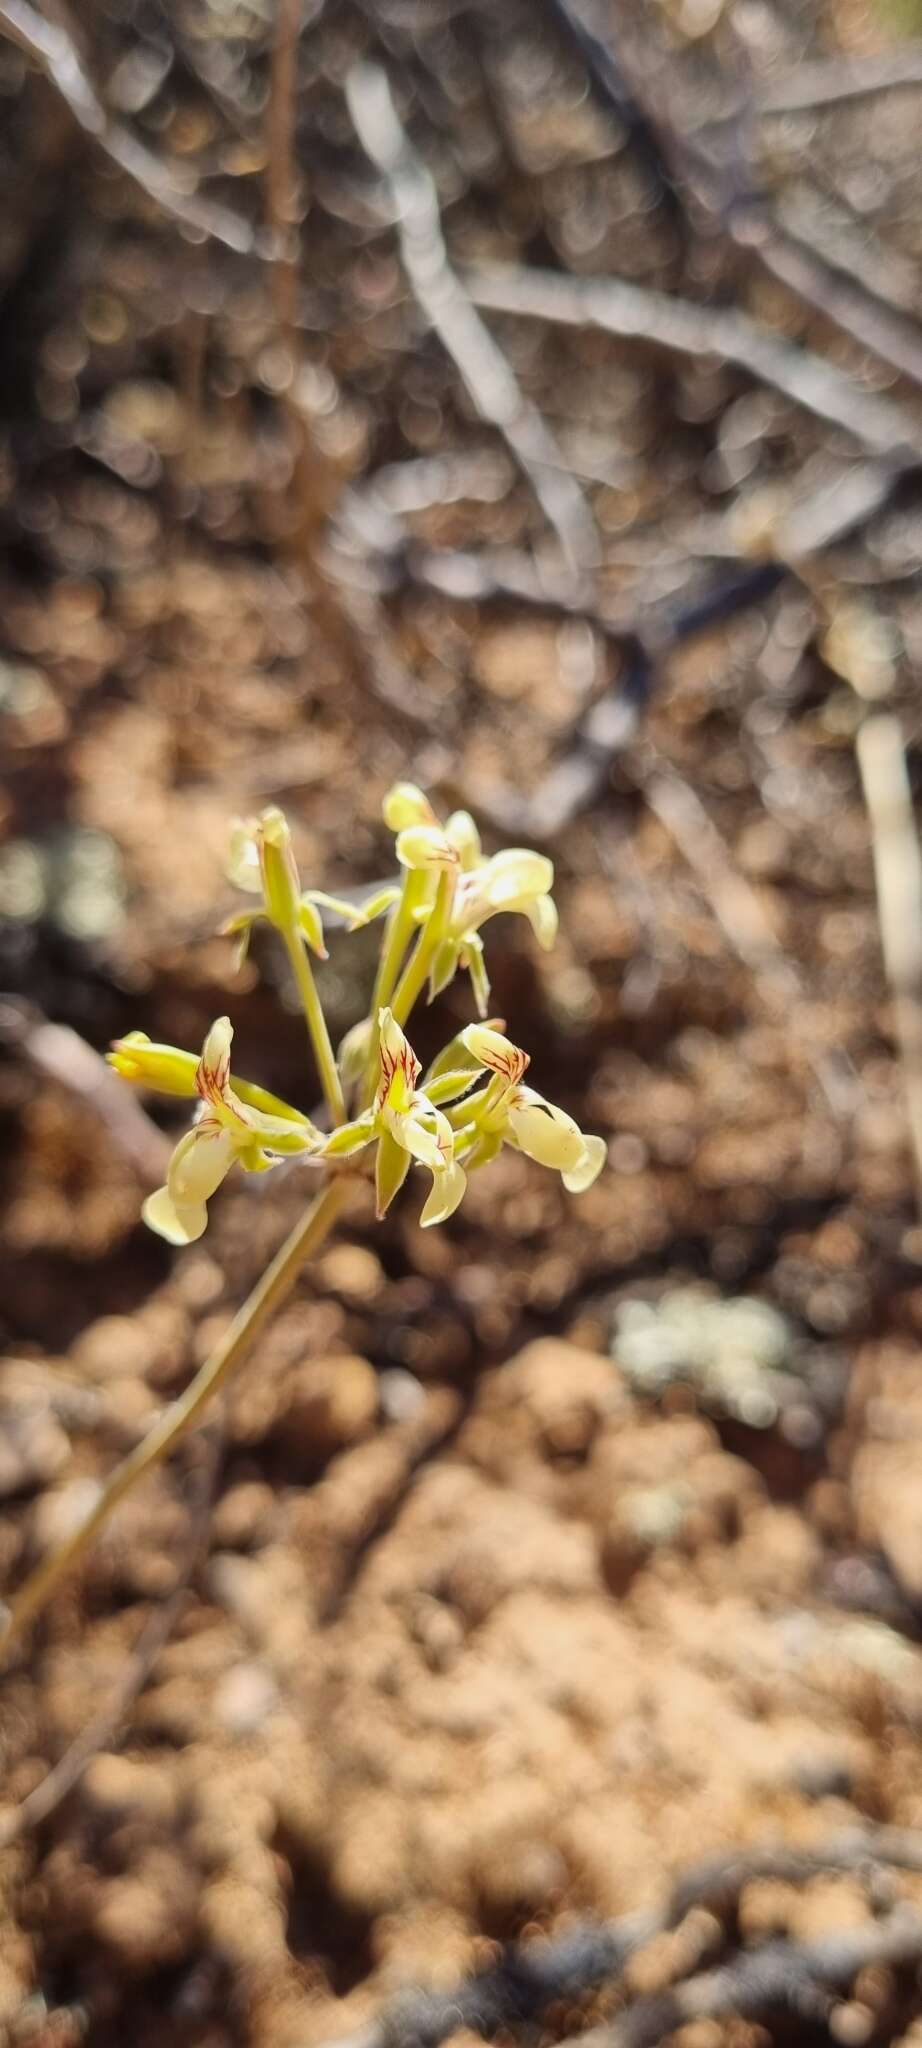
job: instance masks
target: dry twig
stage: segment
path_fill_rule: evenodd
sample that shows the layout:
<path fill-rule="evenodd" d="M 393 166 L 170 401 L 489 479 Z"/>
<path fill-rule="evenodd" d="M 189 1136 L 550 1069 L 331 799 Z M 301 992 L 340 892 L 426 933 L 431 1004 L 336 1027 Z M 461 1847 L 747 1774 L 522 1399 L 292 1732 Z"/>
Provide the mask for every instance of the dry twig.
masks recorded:
<path fill-rule="evenodd" d="M 737 1955 L 729 1963 L 681 1982 L 665 1992 L 646 1996 L 609 2024 L 603 2024 L 575 2037 L 578 2048 L 650 2048 L 693 2021 L 731 2015 L 743 2018 L 764 2018 L 783 2011 L 804 2023 L 824 2021 L 833 2001 L 830 1994 L 848 1987 L 862 1968 L 917 1963 L 922 1957 L 922 1919 L 908 1906 L 900 1905 L 884 1919 L 840 1931 L 815 1941 L 799 1943 L 785 1938 Z"/>
<path fill-rule="evenodd" d="M 661 88 L 652 93 L 648 81 L 660 68 L 645 64 L 642 88 L 640 64 L 627 65 L 621 53 L 616 68 L 622 92 L 643 116 L 661 161 L 668 167 L 673 189 L 686 192 L 685 215 L 689 217 L 688 199 L 729 242 L 781 281 L 807 305 L 820 312 L 851 337 L 873 351 L 883 361 L 922 384 L 922 337 L 916 325 L 898 314 L 859 279 L 826 260 L 822 254 L 783 230 L 760 191 L 747 150 L 747 128 L 754 97 L 749 91 L 731 115 L 710 127 L 691 134 L 683 118 L 672 119 L 663 109 Z M 546 0 L 584 62 L 596 99 L 606 108 L 612 108 L 609 72 L 615 61 L 605 44 L 586 30 L 577 0 Z"/>
<path fill-rule="evenodd" d="M 721 307 L 701 306 L 613 279 L 484 264 L 465 272 L 465 282 L 475 304 L 499 312 L 571 326 L 594 327 L 623 339 L 640 340 L 692 359 L 721 359 L 734 364 L 857 441 L 869 453 L 893 463 L 918 461 L 922 452 L 922 428 L 895 402 L 865 390 L 858 381 L 817 355 L 785 341 L 746 316 Z"/>
<path fill-rule="evenodd" d="M 116 1147 L 137 1171 L 145 1183 L 153 1187 L 163 1178 L 172 1147 L 169 1140 L 148 1115 L 136 1097 L 124 1087 L 102 1056 L 71 1028 L 49 1021 L 33 1006 L 7 999 L 0 1004 L 0 1042 L 15 1044 L 33 1067 L 80 1098 L 101 1121 Z"/>
<path fill-rule="evenodd" d="M 487 2037 L 503 2027 L 532 2027 L 551 2003 L 584 1995 L 621 1973 L 630 1956 L 657 1936 L 677 1926 L 694 1907 L 729 1912 L 748 1884 L 764 1876 L 799 1885 L 826 1871 L 851 1872 L 868 1877 L 887 1867 L 922 1870 L 922 1832 L 882 1827 L 850 1830 L 812 1851 L 772 1846 L 707 1859 L 678 1879 L 662 1908 L 641 1911 L 606 1924 L 580 1924 L 548 1939 L 509 1946 L 495 1965 L 444 1991 L 408 1990 L 372 2022 L 336 2043 L 334 2048 L 433 2048 L 464 2026 Z M 692 2008 L 700 1998 L 702 2012 L 760 2011 L 773 1995 L 783 2000 L 807 1982 L 840 1983 L 849 1979 L 866 1959 L 900 1961 L 922 1955 L 922 1921 L 900 1908 L 887 1919 L 810 1946 L 781 1941 L 737 1956 L 723 1969 L 706 1973 L 654 1999 L 640 1999 L 619 2025 L 639 2014 L 637 2038 L 617 2036 L 618 2048 L 638 2048 L 684 2022 L 669 2016 L 655 2034 L 643 2031 L 663 2013 L 664 2003 L 689 1991 Z M 580 2037 L 584 2048 L 615 2048 L 609 2028 Z"/>
<path fill-rule="evenodd" d="M 655 773 L 638 778 L 646 803 L 663 824 L 703 888 L 707 900 L 734 951 L 752 974 L 755 988 L 776 1021 L 807 1000 L 807 991 L 798 966 L 785 952 L 771 926 L 757 894 L 736 865 L 730 849 L 694 790 L 669 764 L 656 757 Z M 844 1055 L 819 1054 L 807 1044 L 804 1051 L 833 1116 L 842 1117 L 853 1106 L 855 1077 Z"/>
<path fill-rule="evenodd" d="M 190 1506 L 191 1517 L 187 1540 L 178 1566 L 175 1586 L 167 1599 L 153 1609 L 110 1697 L 79 1733 L 62 1756 L 18 1806 L 0 1812 L 0 1850 L 30 1830 L 42 1825 L 77 1785 L 89 1762 L 101 1749 L 112 1746 L 132 1706 L 146 1685 L 159 1655 L 168 1640 L 189 1592 L 189 1581 L 206 1544 L 219 1456 L 219 1438 L 215 1433 L 202 1470 L 198 1473 Z"/>
<path fill-rule="evenodd" d="M 857 734 L 856 751 L 871 828 L 875 876 L 884 963 L 894 1000 L 894 1021 L 902 1069 L 919 1204 L 922 1211 L 922 867 L 901 729 L 898 719 L 888 712 L 868 716 Z"/>
<path fill-rule="evenodd" d="M 230 209 L 200 195 L 193 180 L 185 181 L 179 170 L 167 164 L 107 112 L 88 75 L 72 39 L 58 22 L 47 22 L 27 0 L 0 0 L 0 31 L 35 61 L 63 100 L 79 127 L 96 142 L 109 159 L 161 210 L 195 235 L 216 241 L 237 254 L 273 260 L 277 253 L 274 237 L 256 229 Z"/>
<path fill-rule="evenodd" d="M 801 64 L 763 89 L 757 96 L 756 111 L 763 116 L 785 115 L 836 105 L 884 92 L 922 86 L 922 43 L 901 42 L 895 50 L 863 58 L 836 58 Z"/>
<path fill-rule="evenodd" d="M 520 390 L 511 367 L 482 320 L 448 258 L 442 230 L 438 197 L 433 179 L 412 146 L 398 116 L 385 72 L 378 66 L 361 62 L 349 71 L 344 85 L 350 113 L 363 149 L 387 182 L 405 271 L 419 308 L 451 357 L 481 418 L 498 428 L 532 488 L 559 541 L 565 559 L 575 572 L 593 565 L 599 553 L 592 513 L 541 415 Z"/>

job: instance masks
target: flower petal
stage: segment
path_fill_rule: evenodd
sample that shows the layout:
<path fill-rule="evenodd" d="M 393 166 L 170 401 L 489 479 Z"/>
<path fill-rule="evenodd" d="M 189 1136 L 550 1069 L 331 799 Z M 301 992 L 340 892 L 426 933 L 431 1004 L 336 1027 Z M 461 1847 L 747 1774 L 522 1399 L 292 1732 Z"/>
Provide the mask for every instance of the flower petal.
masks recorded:
<path fill-rule="evenodd" d="M 256 825 L 254 820 L 237 820 L 232 827 L 228 863 L 229 876 L 236 886 L 250 893 L 261 894 L 262 884 L 258 850 L 255 835 Z"/>
<path fill-rule="evenodd" d="M 524 910 L 542 950 L 550 951 L 555 943 L 559 922 L 557 908 L 551 895 L 541 895 L 532 902 L 523 906 Z"/>
<path fill-rule="evenodd" d="M 402 1114 L 408 1113 L 422 1066 L 389 1007 L 382 1007 L 378 1012 L 379 1040 L 379 1076 L 375 1102 L 376 1109 L 380 1112 L 386 1106 L 392 1111 Z"/>
<path fill-rule="evenodd" d="M 257 822 L 256 839 L 265 908 L 270 921 L 283 933 L 298 928 L 301 910 L 301 883 L 292 847 L 290 827 L 284 813 L 275 805 L 270 805 L 261 813 Z"/>
<path fill-rule="evenodd" d="M 247 956 L 254 923 L 262 916 L 261 912 L 245 912 L 227 919 L 219 928 L 220 936 L 233 936 L 236 940 L 233 955 L 234 972 L 238 972 L 242 969 Z"/>
<path fill-rule="evenodd" d="M 580 1193 L 586 1191 L 595 1181 L 607 1161 L 607 1146 L 604 1139 L 598 1136 L 590 1135 L 585 1138 L 585 1149 L 583 1158 L 574 1169 L 563 1173 L 563 1185 L 570 1193 Z"/>
<path fill-rule="evenodd" d="M 472 1024 L 461 1033 L 462 1043 L 480 1065 L 498 1074 L 512 1087 L 519 1084 L 529 1064 L 529 1056 L 505 1036 L 486 1025 Z M 533 1091 L 522 1091 L 529 1094 Z"/>
<path fill-rule="evenodd" d="M 168 1188 L 164 1186 L 152 1193 L 142 1205 L 142 1218 L 149 1228 L 173 1245 L 182 1246 L 194 1241 L 203 1235 L 207 1226 L 207 1209 L 205 1203 L 185 1204 L 180 1208 L 172 1200 Z"/>
<path fill-rule="evenodd" d="M 456 848 L 463 870 L 471 870 L 481 862 L 482 852 L 480 835 L 475 822 L 470 813 L 465 810 L 457 810 L 450 815 L 445 826 L 445 834 Z"/>
<path fill-rule="evenodd" d="M 397 857 L 402 866 L 412 870 L 430 868 L 450 869 L 458 865 L 459 856 L 456 850 L 440 827 L 436 825 L 420 824 L 408 827 L 398 834 L 395 847 Z"/>
<path fill-rule="evenodd" d="M 530 1089 L 520 1089 L 516 1100 L 509 1106 L 509 1127 L 520 1148 L 536 1162 L 564 1173 L 570 1173 L 580 1166 L 585 1154 L 585 1140 L 575 1121 L 564 1111 L 549 1103 Z"/>
<path fill-rule="evenodd" d="M 553 863 L 545 856 L 529 849 L 507 848 L 495 855 L 486 863 L 479 880 L 480 890 L 495 911 L 521 908 L 538 897 L 548 895 L 553 887 L 554 873 Z"/>
<path fill-rule="evenodd" d="M 224 1106 L 230 1079 L 230 1060 L 233 1029 L 228 1016 L 216 1019 L 206 1036 L 196 1077 L 197 1091 L 204 1101 L 215 1107 Z"/>
<path fill-rule="evenodd" d="M 178 1209 L 207 1201 L 221 1184 L 235 1159 L 236 1149 L 233 1132 L 226 1128 L 219 1128 L 208 1120 L 193 1127 L 179 1142 L 174 1151 L 168 1168 L 167 1185 L 171 1199 Z"/>
<path fill-rule="evenodd" d="M 381 1135 L 376 1158 L 376 1212 L 379 1219 L 383 1217 L 403 1183 L 410 1168 L 410 1154 L 386 1131 Z"/>
<path fill-rule="evenodd" d="M 330 911 L 341 918 L 350 932 L 360 929 L 390 909 L 399 900 L 401 893 L 399 886 L 392 884 L 386 884 L 359 904 L 319 890 L 304 891 L 302 901 L 306 900 Z"/>
<path fill-rule="evenodd" d="M 418 786 L 409 782 L 399 782 L 391 787 L 384 799 L 382 809 L 384 822 L 391 831 L 398 832 L 416 824 L 432 824 L 436 823 L 435 814 L 425 795 Z"/>
<path fill-rule="evenodd" d="M 433 1176 L 432 1188 L 420 1215 L 421 1226 L 425 1228 L 445 1221 L 458 1208 L 466 1189 L 466 1176 L 463 1169 L 457 1162 L 453 1162 L 450 1166 Z"/>
<path fill-rule="evenodd" d="M 437 1138 L 412 1112 L 404 1113 L 385 1107 L 381 1113 L 385 1128 L 395 1142 L 408 1154 L 437 1173 L 445 1169 L 445 1160 Z"/>

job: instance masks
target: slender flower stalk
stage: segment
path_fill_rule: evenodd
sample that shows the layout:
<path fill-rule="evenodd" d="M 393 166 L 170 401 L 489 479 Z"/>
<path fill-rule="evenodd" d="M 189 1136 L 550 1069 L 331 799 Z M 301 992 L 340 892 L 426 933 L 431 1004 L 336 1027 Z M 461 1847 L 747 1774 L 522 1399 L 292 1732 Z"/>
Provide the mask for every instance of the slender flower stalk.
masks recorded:
<path fill-rule="evenodd" d="M 406 868 L 399 899 L 392 913 L 381 954 L 371 1001 L 370 1016 L 372 1021 L 365 1081 L 366 1095 L 374 1091 L 378 1054 L 378 1019 L 382 1009 L 389 1006 L 409 947 L 417 930 L 417 915 L 425 903 L 427 877 L 418 871 Z"/>
<path fill-rule="evenodd" d="M 115 1468 L 86 1516 L 55 1549 L 46 1555 L 25 1581 L 0 1620 L 0 1651 L 7 1651 L 28 1623 L 44 1608 L 66 1575 L 74 1568 L 121 1501 L 143 1475 L 162 1461 L 178 1444 L 248 1350 L 271 1315 L 287 1299 L 306 1260 L 320 1247 L 344 1206 L 349 1183 L 338 1177 L 331 1179 L 298 1222 L 234 1318 L 228 1330 L 181 1395 L 166 1410 L 138 1446 Z"/>
<path fill-rule="evenodd" d="M 340 1077 L 322 1006 L 319 998 L 313 973 L 303 945 L 295 934 L 286 932 L 283 936 L 298 989 L 324 1096 L 334 1126 L 344 1121 L 346 1109 Z"/>
<path fill-rule="evenodd" d="M 405 1024 L 429 978 L 433 961 L 443 937 L 445 922 L 450 910 L 453 882 L 452 873 L 448 870 L 440 874 L 432 911 L 417 940 L 416 946 L 396 989 L 391 1006 L 395 1018 L 400 1025 Z"/>
<path fill-rule="evenodd" d="M 403 1029 L 424 990 L 431 1001 L 461 969 L 468 973 L 478 1012 L 485 1019 L 489 990 L 481 930 L 498 912 L 522 912 L 542 946 L 551 945 L 556 929 L 552 865 L 545 855 L 519 847 L 484 856 L 476 826 L 467 811 L 456 811 L 442 825 L 422 791 L 409 783 L 395 785 L 384 801 L 384 821 L 395 834 L 402 886 L 387 885 L 356 907 L 320 890 L 302 891 L 286 818 L 275 806 L 235 830 L 232 851 L 232 878 L 260 902 L 229 921 L 243 951 L 255 920 L 268 922 L 281 938 L 295 978 L 333 1130 L 323 1134 L 300 1109 L 231 1072 L 232 1025 L 226 1016 L 211 1025 L 200 1055 L 152 1041 L 140 1030 L 117 1040 L 108 1058 L 127 1082 L 197 1104 L 193 1120 L 175 1145 L 164 1185 L 147 1198 L 142 1213 L 149 1226 L 177 1247 L 197 1240 L 208 1226 L 208 1205 L 232 1170 L 261 1174 L 283 1158 L 330 1175 L 183 1394 L 163 1412 L 142 1442 L 116 1467 L 83 1520 L 27 1577 L 0 1623 L 1 1651 L 36 1617 L 130 1489 L 180 1442 L 292 1288 L 305 1261 L 322 1242 L 347 1201 L 353 1156 L 373 1148 L 378 1215 L 383 1217 L 415 1163 L 427 1169 L 432 1181 L 419 1218 L 424 1227 L 443 1224 L 458 1209 L 471 1173 L 487 1166 L 505 1144 L 558 1172 L 568 1193 L 589 1189 L 605 1162 L 604 1139 L 583 1133 L 570 1115 L 524 1084 L 529 1055 L 505 1036 L 502 1023 L 467 1025 L 442 1049 L 421 1086 L 421 1065 Z M 370 1010 L 348 1032 L 336 1059 L 309 955 L 326 958 L 323 912 L 333 911 L 352 931 L 388 911 Z M 347 1121 L 346 1093 L 360 1104 Z"/>

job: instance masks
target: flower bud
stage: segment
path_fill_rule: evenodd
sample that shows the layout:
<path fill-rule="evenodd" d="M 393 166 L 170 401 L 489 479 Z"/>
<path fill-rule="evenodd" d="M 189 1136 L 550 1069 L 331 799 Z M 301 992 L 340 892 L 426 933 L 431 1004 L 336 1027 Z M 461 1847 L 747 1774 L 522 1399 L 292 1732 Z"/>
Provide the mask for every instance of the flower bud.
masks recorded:
<path fill-rule="evenodd" d="M 382 809 L 384 822 L 391 831 L 398 832 L 414 825 L 436 823 L 435 814 L 424 793 L 413 783 L 401 782 L 392 786 L 384 798 Z"/>
<path fill-rule="evenodd" d="M 126 1080 L 168 1094 L 185 1097 L 194 1097 L 196 1093 L 196 1075 L 199 1063 L 199 1056 L 167 1045 L 152 1042 L 146 1033 L 137 1030 L 115 1041 L 106 1057 L 109 1064 Z"/>
<path fill-rule="evenodd" d="M 266 912 L 271 922 L 281 931 L 300 930 L 302 907 L 301 884 L 291 845 L 290 827 L 281 809 L 271 806 L 262 813 L 258 822 L 256 838 Z"/>

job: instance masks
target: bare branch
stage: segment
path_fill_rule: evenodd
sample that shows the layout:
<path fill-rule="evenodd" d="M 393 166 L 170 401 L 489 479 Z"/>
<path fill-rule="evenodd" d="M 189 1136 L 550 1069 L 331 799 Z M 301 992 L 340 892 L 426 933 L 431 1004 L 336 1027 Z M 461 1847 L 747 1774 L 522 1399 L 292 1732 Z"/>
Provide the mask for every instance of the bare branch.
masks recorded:
<path fill-rule="evenodd" d="M 848 1831 L 813 1850 L 794 1850 L 774 1845 L 707 1859 L 678 1879 L 661 1909 L 641 1911 L 601 1925 L 584 1922 L 548 1939 L 509 1946 L 497 1963 L 445 1991 L 409 1990 L 353 2035 L 337 2040 L 334 2048 L 433 2048 L 463 2027 L 488 2037 L 501 2028 L 530 2028 L 553 2001 L 577 1998 L 618 1977 L 632 1953 L 677 1924 L 696 1906 L 729 1911 L 751 1881 L 766 1876 L 799 1885 L 826 1871 L 854 1872 L 868 1878 L 886 1866 L 922 1870 L 922 1831 L 865 1827 Z M 922 1920 L 899 1909 L 885 1922 L 853 1930 L 801 1951 L 794 1943 L 779 1943 L 739 1956 L 722 1970 L 709 1972 L 658 1998 L 640 2000 L 619 2025 L 639 2014 L 637 2039 L 617 2036 L 617 2048 L 639 2048 L 661 2035 L 644 2031 L 668 2002 L 688 1991 L 692 2018 L 699 1998 L 702 2012 L 760 2010 L 765 1992 L 779 1984 L 782 1997 L 802 1983 L 847 1981 L 866 1960 L 903 1960 L 922 1952 Z M 615 2048 L 615 2037 L 607 2026 L 580 2037 L 581 2048 Z M 684 2023 L 670 2008 L 662 2032 Z M 758 2008 L 745 2002 L 758 1995 Z"/>
<path fill-rule="evenodd" d="M 349 110 L 362 147 L 387 182 L 405 271 L 420 309 L 453 361 L 480 416 L 500 430 L 557 536 L 565 558 L 574 572 L 596 563 L 599 545 L 590 509 L 541 415 L 521 391 L 509 363 L 474 308 L 469 295 L 449 261 L 442 231 L 438 198 L 433 179 L 412 146 L 398 116 L 384 70 L 362 62 L 351 69 L 344 83 Z"/>
<path fill-rule="evenodd" d="M 901 42 L 893 51 L 862 58 L 837 58 L 800 65 L 763 89 L 757 96 L 756 111 L 763 116 L 783 115 L 832 106 L 884 92 L 922 86 L 922 45 L 918 42 Z"/>
<path fill-rule="evenodd" d="M 813 1942 L 774 1941 L 734 1957 L 732 1962 L 684 1981 L 663 1993 L 645 1996 L 612 2023 L 596 2027 L 575 2037 L 575 2048 L 651 2048 L 690 2022 L 732 2014 L 741 2018 L 764 2017 L 774 2012 L 787 2012 L 803 2023 L 825 2019 L 830 2003 L 829 1993 L 847 1988 L 864 1967 L 916 1963 L 922 1956 L 922 1919 L 909 1907 L 900 1905 L 886 1919 L 843 1930 Z"/>
<path fill-rule="evenodd" d="M 239 254 L 273 260 L 277 254 L 275 239 L 226 207 L 200 195 L 193 181 L 186 181 L 177 169 L 167 164 L 108 113 L 89 78 L 74 43 L 59 23 L 46 21 L 27 0 L 0 0 L 0 31 L 35 61 L 67 106 L 74 120 L 108 157 L 158 208 L 196 236 L 210 239 Z"/>
<path fill-rule="evenodd" d="M 782 340 L 745 316 L 723 308 L 701 306 L 617 280 L 495 265 L 482 265 L 465 272 L 465 281 L 474 303 L 492 310 L 569 326 L 597 328 L 623 339 L 641 340 L 690 358 L 710 357 L 731 362 L 860 443 L 869 452 L 892 461 L 918 459 L 922 451 L 922 428 L 896 402 L 869 392 L 846 373 L 812 353 Z"/>
<path fill-rule="evenodd" d="M 660 160 L 669 167 L 670 177 L 686 184 L 690 198 L 731 245 L 751 256 L 795 294 L 892 367 L 922 384 L 922 338 L 917 327 L 865 286 L 862 279 L 845 271 L 783 229 L 760 193 L 749 155 L 747 130 L 754 97 L 751 87 L 743 93 L 735 109 L 720 121 L 690 132 L 687 122 L 662 110 L 663 88 L 649 84 L 659 67 L 626 63 L 621 52 L 616 61 L 605 45 L 587 31 L 580 14 L 579 0 L 554 0 L 554 10 L 583 59 L 595 96 L 603 106 L 612 106 L 608 71 L 615 64 L 622 89 L 646 121 Z"/>
<path fill-rule="evenodd" d="M 127 1660 L 111 1696 L 89 1721 L 60 1758 L 19 1805 L 0 1812 L 0 1848 L 4 1848 L 31 1829 L 41 1826 L 77 1785 L 91 1759 L 102 1749 L 112 1747 L 132 1706 L 146 1684 L 159 1655 L 168 1640 L 188 1594 L 190 1578 L 205 1548 L 219 1457 L 219 1436 L 214 1433 L 202 1467 L 196 1475 L 190 1505 L 190 1523 L 173 1590 L 165 1601 L 155 1606 Z"/>
<path fill-rule="evenodd" d="M 162 1180 L 172 1147 L 169 1141 L 130 1090 L 126 1089 L 100 1054 L 68 1026 L 53 1023 L 32 1006 L 6 998 L 0 1004 L 0 1043 L 14 1044 L 34 1068 L 80 1098 L 102 1122 L 114 1144 L 150 1187 Z"/>
<path fill-rule="evenodd" d="M 735 952 L 752 974 L 756 990 L 775 1019 L 788 1015 L 793 1005 L 805 1003 L 807 992 L 798 965 L 783 951 L 755 891 L 737 866 L 727 844 L 691 786 L 667 763 L 657 758 L 655 773 L 637 780 L 649 807 L 664 825 L 699 882 L 720 925 Z M 816 1053 L 807 1043 L 805 1052 L 829 1108 L 837 1119 L 854 1107 L 855 1078 L 843 1054 L 836 1058 L 827 1053 Z"/>
<path fill-rule="evenodd" d="M 913 811 L 902 731 L 897 717 L 882 712 L 866 719 L 858 732 L 856 750 L 870 824 L 884 964 L 894 999 L 894 1016 L 914 1161 L 919 1205 L 922 1212 L 922 864 Z"/>

